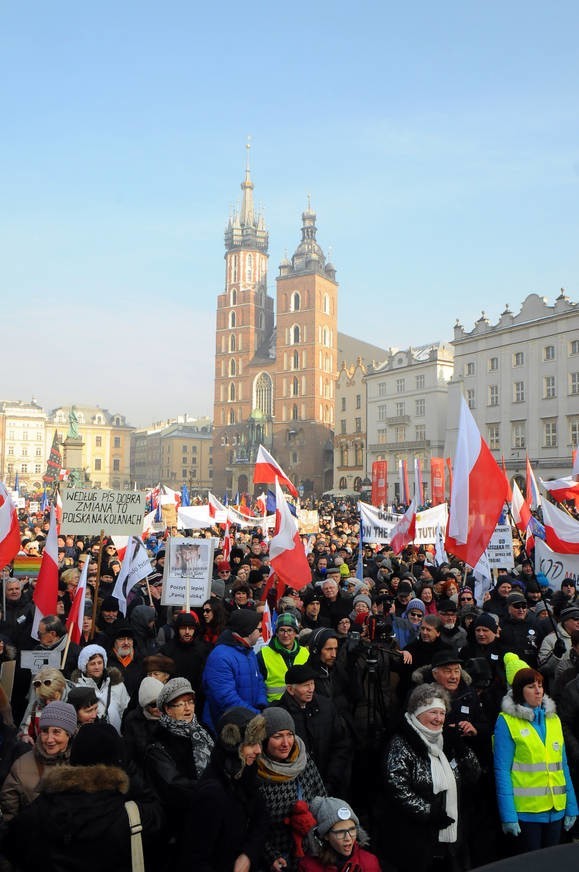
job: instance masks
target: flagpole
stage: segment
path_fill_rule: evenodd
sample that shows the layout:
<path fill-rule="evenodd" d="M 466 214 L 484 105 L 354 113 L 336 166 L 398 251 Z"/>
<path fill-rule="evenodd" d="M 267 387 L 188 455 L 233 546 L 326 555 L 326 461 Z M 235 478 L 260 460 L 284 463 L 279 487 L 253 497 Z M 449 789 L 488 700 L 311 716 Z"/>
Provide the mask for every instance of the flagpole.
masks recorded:
<path fill-rule="evenodd" d="M 74 625 L 72 621 L 68 629 L 66 646 L 65 646 L 61 663 L 61 670 L 64 669 L 69 650 L 71 642 Z"/>
<path fill-rule="evenodd" d="M 100 584 L 101 567 L 102 559 L 102 550 L 104 535 L 104 530 L 101 529 L 100 534 L 100 544 L 97 565 L 97 575 L 95 587 L 92 613 L 90 637 L 91 640 L 95 637 L 96 615 L 98 603 L 98 596 Z"/>

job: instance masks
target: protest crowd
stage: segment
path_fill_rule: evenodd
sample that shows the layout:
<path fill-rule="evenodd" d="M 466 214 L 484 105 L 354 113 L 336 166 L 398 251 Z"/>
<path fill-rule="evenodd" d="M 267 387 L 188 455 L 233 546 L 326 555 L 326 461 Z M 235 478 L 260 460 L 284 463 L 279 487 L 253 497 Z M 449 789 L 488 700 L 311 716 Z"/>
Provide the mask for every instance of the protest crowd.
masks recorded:
<path fill-rule="evenodd" d="M 508 856 L 572 841 L 577 830 L 579 771 L 579 599 L 571 577 L 552 590 L 521 547 L 515 547 L 515 567 L 498 569 L 491 589 L 478 596 L 473 572 L 451 554 L 437 563 L 432 545 L 408 545 L 396 555 L 390 545 L 362 541 L 355 502 L 312 503 L 319 515 L 319 532 L 302 536 L 311 578 L 296 588 L 271 573 L 270 534 L 259 525 L 228 530 L 218 525 L 204 531 L 170 529 L 144 538 L 151 570 L 126 592 L 126 603 L 113 595 L 123 560 L 111 537 L 57 536 L 58 602 L 54 614 L 43 614 L 36 627 L 35 578 L 18 572 L 18 558 L 2 569 L 3 603 L 0 625 L 0 664 L 11 667 L 11 689 L 0 683 L 0 869 L 11 870 L 195 870 L 199 872 L 334 872 L 420 872 L 471 869 Z M 162 605 L 169 537 L 218 539 L 206 601 L 189 607 Z M 19 512 L 20 556 L 42 556 L 50 529 L 49 512 L 33 514 Z M 86 589 L 79 642 L 72 641 L 66 627 L 84 569 Z M 136 808 L 144 862 L 135 866 L 129 813 Z"/>

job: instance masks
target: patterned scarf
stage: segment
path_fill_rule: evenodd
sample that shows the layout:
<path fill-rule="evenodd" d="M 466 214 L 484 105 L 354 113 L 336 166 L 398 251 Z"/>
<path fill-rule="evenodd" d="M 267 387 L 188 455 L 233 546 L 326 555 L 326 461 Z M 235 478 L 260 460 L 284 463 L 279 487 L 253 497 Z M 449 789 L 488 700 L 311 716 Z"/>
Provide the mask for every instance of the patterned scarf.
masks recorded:
<path fill-rule="evenodd" d="M 191 722 L 178 721 L 163 713 L 158 722 L 173 735 L 183 738 L 189 738 L 191 742 L 193 759 L 198 779 L 201 776 L 208 764 L 213 746 L 213 741 L 210 736 L 200 724 L 195 715 Z"/>
<path fill-rule="evenodd" d="M 274 760 L 264 753 L 258 758 L 258 776 L 264 780 L 276 783 L 280 783 L 293 780 L 299 776 L 305 769 L 307 762 L 307 754 L 305 746 L 302 739 L 296 735 L 294 744 L 286 761 L 282 762 Z"/>

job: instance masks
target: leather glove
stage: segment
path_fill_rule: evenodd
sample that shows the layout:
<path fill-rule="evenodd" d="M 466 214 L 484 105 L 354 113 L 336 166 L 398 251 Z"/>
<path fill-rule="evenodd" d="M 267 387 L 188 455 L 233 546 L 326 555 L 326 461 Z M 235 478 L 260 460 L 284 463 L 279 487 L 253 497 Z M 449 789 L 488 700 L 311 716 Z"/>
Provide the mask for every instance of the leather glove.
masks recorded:
<path fill-rule="evenodd" d="M 573 815 L 565 815 L 563 821 L 563 827 L 566 832 L 570 831 L 578 818 Z"/>
<path fill-rule="evenodd" d="M 446 801 L 446 791 L 441 791 L 440 793 L 436 794 L 431 805 L 431 810 L 430 821 L 439 829 L 444 829 L 454 823 L 454 819 L 448 816 L 445 809 Z"/>
<path fill-rule="evenodd" d="M 504 834 L 513 836 L 514 837 L 518 836 L 521 832 L 521 830 L 518 822 L 502 822 L 502 830 Z"/>

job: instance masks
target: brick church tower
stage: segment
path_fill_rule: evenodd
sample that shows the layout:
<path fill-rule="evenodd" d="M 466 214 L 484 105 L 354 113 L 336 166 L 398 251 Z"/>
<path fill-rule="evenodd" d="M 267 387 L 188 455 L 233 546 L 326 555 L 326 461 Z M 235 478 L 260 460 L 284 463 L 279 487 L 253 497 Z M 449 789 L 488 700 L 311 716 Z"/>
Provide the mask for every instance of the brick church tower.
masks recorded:
<path fill-rule="evenodd" d="M 277 280 L 277 330 L 274 324 L 273 300 L 267 293 L 268 234 L 263 217 L 254 210 L 253 189 L 248 159 L 242 188 L 242 206 L 229 220 L 225 234 L 225 292 L 219 295 L 217 304 L 213 448 L 214 490 L 218 497 L 254 491 L 252 476 L 257 448 L 261 442 L 270 450 L 305 497 L 331 488 L 333 472 L 333 431 L 335 416 L 335 378 L 337 371 L 337 286 L 334 267 L 327 261 L 316 239 L 316 216 L 309 206 L 302 216 L 302 238 L 291 260 L 282 261 Z"/>

